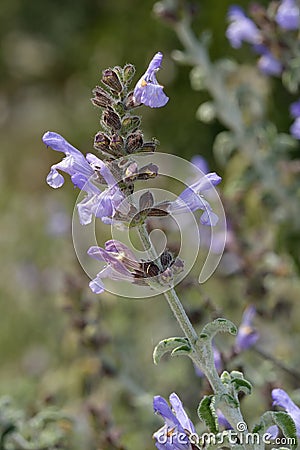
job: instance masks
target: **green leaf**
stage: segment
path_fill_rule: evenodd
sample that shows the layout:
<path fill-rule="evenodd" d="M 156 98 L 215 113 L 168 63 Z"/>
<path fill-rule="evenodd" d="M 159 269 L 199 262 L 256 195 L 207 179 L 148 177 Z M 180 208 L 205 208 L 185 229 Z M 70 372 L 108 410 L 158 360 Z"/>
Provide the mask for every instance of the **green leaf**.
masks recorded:
<path fill-rule="evenodd" d="M 176 356 L 185 355 L 187 356 L 191 353 L 191 349 L 190 345 L 183 345 L 176 348 L 171 352 L 171 356 Z"/>
<path fill-rule="evenodd" d="M 241 391 L 248 395 L 250 395 L 252 390 L 252 386 L 251 383 L 246 380 L 242 378 L 234 378 L 230 380 L 234 388 L 237 393 Z"/>
<path fill-rule="evenodd" d="M 279 412 L 273 412 L 272 414 L 274 422 L 278 427 L 280 427 L 285 437 L 292 440 L 292 442 L 289 442 L 291 446 L 292 450 L 297 448 L 297 440 L 296 427 L 294 422 L 290 415 L 285 412 L 281 411 Z"/>
<path fill-rule="evenodd" d="M 212 395 L 208 396 L 205 396 L 199 404 L 197 412 L 200 419 L 204 421 L 211 432 L 215 433 L 219 432 L 218 419 L 215 409 L 215 397 Z"/>
<path fill-rule="evenodd" d="M 179 337 L 173 337 L 171 338 L 165 339 L 159 342 L 155 348 L 153 354 L 153 359 L 155 364 L 158 364 L 163 355 L 169 352 L 173 352 L 179 344 L 179 348 L 184 347 L 190 351 L 191 347 L 187 338 Z"/>
<path fill-rule="evenodd" d="M 230 321 L 226 319 L 222 318 L 218 318 L 204 326 L 200 335 L 200 338 L 206 336 L 212 339 L 217 333 L 222 332 L 227 332 L 233 335 L 237 335 L 237 329 L 235 325 Z"/>
<path fill-rule="evenodd" d="M 225 400 L 226 403 L 232 407 L 237 408 L 239 407 L 239 402 L 232 395 L 225 393 L 226 394 L 222 394 L 220 398 L 222 399 L 220 400 Z"/>

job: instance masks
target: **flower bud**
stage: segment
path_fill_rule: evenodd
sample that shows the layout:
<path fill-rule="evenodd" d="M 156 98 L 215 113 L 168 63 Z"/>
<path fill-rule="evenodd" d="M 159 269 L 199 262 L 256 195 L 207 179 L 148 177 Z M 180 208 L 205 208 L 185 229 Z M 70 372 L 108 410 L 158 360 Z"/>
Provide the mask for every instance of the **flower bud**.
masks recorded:
<path fill-rule="evenodd" d="M 160 255 L 160 259 L 163 270 L 164 270 L 169 267 L 174 260 L 173 261 L 173 257 L 172 253 L 167 250 L 166 250 Z"/>
<path fill-rule="evenodd" d="M 112 104 L 112 99 L 108 93 L 103 89 L 99 86 L 96 86 L 94 90 L 92 91 L 94 95 L 94 96 L 91 100 L 94 105 L 100 107 L 104 107 L 104 108 Z"/>
<path fill-rule="evenodd" d="M 115 154 L 122 155 L 124 152 L 124 142 L 123 138 L 119 135 L 117 134 L 115 134 L 111 137 L 110 148 Z"/>
<path fill-rule="evenodd" d="M 158 144 L 159 146 L 159 141 L 158 141 L 154 139 L 152 141 L 146 142 L 144 143 L 140 149 L 140 151 L 145 152 L 155 152 L 157 147 Z"/>
<path fill-rule="evenodd" d="M 123 73 L 124 81 L 127 83 L 129 83 L 132 79 L 135 73 L 135 67 L 131 64 L 126 64 L 123 69 Z"/>
<path fill-rule="evenodd" d="M 134 99 L 133 91 L 129 92 L 124 101 L 125 107 L 128 110 L 132 109 L 138 106 L 140 106 L 140 104 L 137 104 Z"/>
<path fill-rule="evenodd" d="M 94 141 L 94 145 L 95 149 L 106 152 L 108 151 L 110 143 L 110 140 L 106 134 L 102 132 L 98 132 L 95 136 Z"/>
<path fill-rule="evenodd" d="M 138 149 L 142 147 L 143 143 L 143 136 L 141 132 L 142 131 L 137 131 L 134 133 L 132 133 L 127 137 L 125 146 L 127 153 L 131 154 L 132 153 L 136 152 Z"/>
<path fill-rule="evenodd" d="M 125 133 L 129 133 L 137 130 L 137 129 L 140 125 L 141 121 L 140 117 L 136 116 L 125 116 L 122 122 L 122 129 L 124 132 Z"/>
<path fill-rule="evenodd" d="M 120 93 L 123 89 L 121 82 L 116 71 L 112 69 L 107 69 L 102 72 L 102 77 L 101 81 L 106 85 L 112 90 L 118 93 Z"/>
<path fill-rule="evenodd" d="M 116 131 L 121 129 L 121 121 L 119 116 L 111 107 L 107 107 L 107 108 L 103 113 L 102 118 L 103 122 L 107 127 L 112 129 Z"/>

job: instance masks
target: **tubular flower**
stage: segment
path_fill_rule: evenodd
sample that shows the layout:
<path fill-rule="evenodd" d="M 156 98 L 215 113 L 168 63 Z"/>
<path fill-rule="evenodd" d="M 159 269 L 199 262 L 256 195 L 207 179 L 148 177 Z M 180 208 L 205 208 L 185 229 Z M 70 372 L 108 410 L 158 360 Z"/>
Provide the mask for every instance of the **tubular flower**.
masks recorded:
<path fill-rule="evenodd" d="M 153 434 L 153 436 L 156 441 L 156 447 L 160 450 L 192 450 L 192 446 L 189 439 L 189 435 L 195 433 L 194 425 L 188 417 L 178 396 L 174 393 L 172 393 L 169 398 L 171 408 L 163 397 L 159 396 L 155 396 L 153 401 L 154 413 L 161 415 L 165 422 L 163 427 Z"/>
<path fill-rule="evenodd" d="M 285 409 L 287 413 L 291 416 L 295 424 L 296 428 L 297 436 L 300 437 L 300 408 L 294 403 L 286 392 L 282 389 L 277 388 L 272 390 L 273 406 L 277 405 Z"/>
<path fill-rule="evenodd" d="M 156 73 L 160 68 L 163 56 L 161 52 L 157 52 L 154 56 L 149 65 L 144 75 L 140 79 L 134 89 L 133 96 L 135 104 L 143 104 L 152 108 L 163 107 L 167 103 L 169 99 L 163 91 L 163 87 L 157 81 L 156 77 Z"/>
<path fill-rule="evenodd" d="M 285 30 L 298 30 L 300 23 L 300 10 L 298 6 L 294 0 L 282 0 L 276 14 L 276 21 L 279 26 Z"/>
<path fill-rule="evenodd" d="M 243 42 L 247 42 L 251 44 L 258 44 L 261 40 L 261 34 L 259 30 L 256 26 L 254 22 L 245 15 L 243 9 L 238 6 L 231 6 L 228 13 L 228 18 L 230 23 L 226 31 L 226 35 L 229 40 L 232 47 L 236 48 L 240 48 Z"/>
<path fill-rule="evenodd" d="M 255 308 L 252 304 L 245 309 L 243 316 L 242 321 L 238 329 L 238 332 L 236 337 L 235 348 L 237 352 L 239 352 L 247 349 L 254 345 L 259 338 L 259 333 L 253 328 L 252 322 L 255 316 L 256 312 Z"/>
<path fill-rule="evenodd" d="M 194 212 L 200 209 L 204 211 L 201 216 L 200 221 L 202 225 L 212 226 L 216 225 L 218 221 L 218 217 L 212 210 L 212 208 L 207 200 L 206 201 L 202 195 L 202 192 L 210 189 L 217 185 L 221 182 L 221 177 L 213 172 L 200 177 L 200 179 L 186 188 L 179 196 L 175 201 L 171 202 L 169 207 L 168 212 L 172 214 L 181 213 L 187 212 L 187 210 Z"/>
<path fill-rule="evenodd" d="M 104 162 L 94 155 L 89 153 L 85 156 L 78 150 L 66 141 L 63 137 L 56 133 L 52 132 L 46 132 L 43 137 L 43 142 L 54 150 L 65 153 L 65 158 L 59 163 L 52 165 L 50 172 L 47 177 L 47 183 L 54 188 L 60 188 L 64 183 L 64 177 L 57 171 L 59 170 L 69 174 L 74 186 L 87 193 L 87 196 L 77 205 L 80 222 L 85 225 L 91 222 L 93 216 L 100 218 L 106 223 L 110 221 L 120 203 L 125 199 L 117 185 L 117 183 L 109 169 Z M 108 187 L 102 191 L 95 183 L 98 177 L 99 173 Z"/>

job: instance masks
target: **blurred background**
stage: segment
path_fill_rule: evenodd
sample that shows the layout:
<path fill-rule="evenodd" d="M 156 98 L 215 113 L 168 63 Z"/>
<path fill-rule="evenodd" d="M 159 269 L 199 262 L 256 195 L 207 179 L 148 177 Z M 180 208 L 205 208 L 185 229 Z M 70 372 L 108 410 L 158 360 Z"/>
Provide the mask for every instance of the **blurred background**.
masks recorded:
<path fill-rule="evenodd" d="M 97 297 L 88 290 L 88 280 L 77 261 L 72 242 L 71 217 L 77 193 L 68 179 L 63 189 L 54 191 L 44 182 L 50 167 L 62 157 L 44 146 L 40 137 L 48 130 L 58 132 L 84 153 L 93 151 L 93 136 L 99 129 L 99 111 L 90 103 L 91 91 L 99 82 L 103 69 L 131 62 L 137 67 L 136 82 L 154 53 L 161 50 L 164 54 L 163 67 L 158 76 L 170 100 L 166 107 L 158 110 L 142 108 L 143 128 L 146 138 L 156 137 L 160 142 L 159 150 L 190 159 L 193 155 L 200 154 L 207 158 L 211 168 L 226 177 L 225 169 L 215 161 L 212 151 L 215 136 L 225 128 L 219 121 L 207 125 L 195 118 L 199 104 L 209 99 L 207 91 L 195 92 L 190 87 L 190 68 L 178 65 L 171 58 L 172 50 L 181 47 L 174 32 L 153 16 L 153 0 L 120 0 L 116 2 L 105 0 L 77 0 L 30 2 L 23 0 L 2 0 L 0 8 L 0 127 L 1 139 L 0 166 L 1 238 L 0 395 L 10 397 L 17 410 L 23 410 L 29 418 L 41 409 L 52 406 L 72 417 L 72 426 L 58 425 L 73 443 L 50 448 L 152 448 L 151 435 L 161 423 L 152 413 L 152 396 L 158 394 L 167 396 L 175 390 L 184 400 L 188 410 L 193 411 L 208 387 L 202 378 L 197 377 L 190 361 L 178 358 L 155 367 L 152 362 L 152 349 L 160 339 L 180 333 L 163 298 L 135 301 L 115 298 L 107 294 Z M 269 290 L 266 294 L 264 265 L 257 267 L 258 279 L 252 274 L 213 277 L 205 286 L 183 286 L 180 293 L 196 325 L 222 314 L 238 324 L 247 303 L 255 303 L 258 308 L 257 328 L 278 318 L 276 327 L 260 329 L 265 352 L 279 351 L 273 357 L 295 368 L 295 346 L 299 341 L 299 308 L 295 310 L 300 290 L 293 264 L 288 254 L 278 269 L 283 269 L 278 279 L 272 275 L 267 280 Z M 249 350 L 244 361 L 235 362 L 234 366 L 249 367 L 248 376 L 257 386 L 256 394 L 248 400 L 247 416 L 252 420 L 268 406 L 270 387 L 277 381 L 295 389 L 300 378 L 288 373 L 270 359 Z M 232 49 L 225 38 L 226 13 L 231 1 L 203 0 L 196 3 L 195 32 L 211 29 L 213 36 L 211 51 L 212 60 L 227 55 L 242 61 L 255 61 L 247 47 L 238 52 Z M 281 131 L 287 132 L 290 120 L 286 112 L 292 97 L 275 82 L 264 82 L 271 93 L 268 105 L 271 117 Z M 243 222 L 245 235 L 249 229 L 257 246 L 263 212 L 254 192 L 248 199 L 249 218 Z M 224 348 L 233 344 L 233 338 L 225 337 L 219 345 Z M 294 342 L 288 341 L 288 329 L 296 333 Z M 227 176 L 229 192 L 236 190 Z M 239 5 L 248 5 L 248 1 L 239 1 Z M 267 393 L 261 401 L 262 389 Z M 272 247 L 272 240 L 264 245 Z M 260 365 L 260 374 L 254 368 Z"/>

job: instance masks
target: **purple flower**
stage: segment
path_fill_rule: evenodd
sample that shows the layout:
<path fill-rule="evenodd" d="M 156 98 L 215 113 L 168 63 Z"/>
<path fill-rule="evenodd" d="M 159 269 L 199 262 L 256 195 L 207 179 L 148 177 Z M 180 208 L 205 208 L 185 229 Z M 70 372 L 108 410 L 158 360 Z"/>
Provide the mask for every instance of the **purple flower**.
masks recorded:
<path fill-rule="evenodd" d="M 235 351 L 240 352 L 246 350 L 255 344 L 259 337 L 258 333 L 253 327 L 252 322 L 255 316 L 256 312 L 254 305 L 249 305 L 245 310 L 243 315 L 241 324 L 240 324 L 236 338 L 235 345 Z"/>
<path fill-rule="evenodd" d="M 65 153 L 66 157 L 59 163 L 52 165 L 50 172 L 47 177 L 47 183 L 54 188 L 60 188 L 64 183 L 64 177 L 57 171 L 60 170 L 72 176 L 78 174 L 82 175 L 88 178 L 94 174 L 94 170 L 90 166 L 83 154 L 69 143 L 60 135 L 54 132 L 46 132 L 42 138 L 43 142 L 48 146 L 50 146 L 53 150 Z"/>
<path fill-rule="evenodd" d="M 294 0 L 282 0 L 282 1 L 277 11 L 276 18 L 277 23 L 282 29 L 287 30 L 298 30 L 300 23 L 300 12 L 299 7 Z"/>
<path fill-rule="evenodd" d="M 43 137 L 43 142 L 48 146 L 57 151 L 65 153 L 65 158 L 59 163 L 52 165 L 50 172 L 47 177 L 47 183 L 54 188 L 58 188 L 62 186 L 64 182 L 64 177 L 57 171 L 59 170 L 69 174 L 74 186 L 87 193 L 87 196 L 77 205 L 80 222 L 85 225 L 91 222 L 93 216 L 101 218 L 103 222 L 110 223 L 111 219 L 120 203 L 124 201 L 124 197 L 117 185 L 117 183 L 109 169 L 104 162 L 91 153 L 87 154 L 86 157 L 78 150 L 66 141 L 63 137 L 56 133 L 52 132 L 46 132 Z M 98 171 L 107 183 L 107 188 L 103 191 L 93 183 L 97 180 Z"/>
<path fill-rule="evenodd" d="M 206 175 L 209 171 L 209 167 L 207 162 L 205 158 L 200 155 L 196 155 L 192 157 L 191 162 L 194 165 L 202 172 Z"/>
<path fill-rule="evenodd" d="M 161 52 L 157 52 L 154 56 L 149 65 L 144 75 L 140 79 L 136 85 L 133 94 L 134 101 L 138 104 L 143 104 L 152 108 L 159 107 L 163 107 L 167 103 L 169 99 L 163 91 L 163 87 L 157 81 L 156 77 L 156 73 L 158 70 L 160 68 L 163 56 Z"/>
<path fill-rule="evenodd" d="M 204 211 L 202 215 L 200 220 L 201 224 L 209 226 L 215 226 L 218 221 L 218 216 L 213 212 L 211 207 L 209 203 L 203 198 L 202 193 L 203 191 L 208 190 L 219 184 L 222 178 L 214 172 L 200 177 L 197 181 L 185 189 L 179 196 L 175 201 L 171 202 L 168 210 L 171 214 L 174 213 L 183 213 L 189 210 L 193 212 L 200 209 Z"/>
<path fill-rule="evenodd" d="M 258 44 L 261 40 L 261 35 L 259 30 L 256 26 L 254 22 L 245 16 L 243 9 L 238 6 L 233 6 L 229 8 L 228 17 L 230 23 L 227 29 L 226 34 L 233 48 L 240 48 L 243 41 L 253 44 Z"/>
<path fill-rule="evenodd" d="M 297 118 L 300 117 L 300 100 L 293 102 L 290 106 L 290 113 L 293 118 Z"/>
<path fill-rule="evenodd" d="M 285 409 L 286 411 L 292 418 L 295 423 L 296 428 L 297 436 L 300 437 L 300 408 L 297 406 L 295 404 L 291 399 L 287 393 L 282 389 L 277 388 L 272 390 L 273 406 L 277 405 Z"/>
<path fill-rule="evenodd" d="M 267 75 L 280 75 L 282 72 L 283 67 L 280 61 L 274 57 L 271 53 L 267 52 L 261 56 L 258 61 L 258 67 L 260 71 Z"/>
<path fill-rule="evenodd" d="M 300 140 L 300 117 L 297 117 L 295 121 L 293 123 L 290 128 L 290 132 L 292 136 L 299 140 Z"/>
<path fill-rule="evenodd" d="M 156 447 L 160 450 L 193 450 L 189 439 L 189 435 L 195 433 L 194 425 L 188 417 L 178 396 L 174 393 L 172 393 L 169 398 L 171 408 L 163 397 L 159 396 L 154 396 L 153 405 L 155 413 L 161 415 L 165 422 L 164 426 L 156 432 L 155 432 L 153 436 L 156 441 Z"/>

